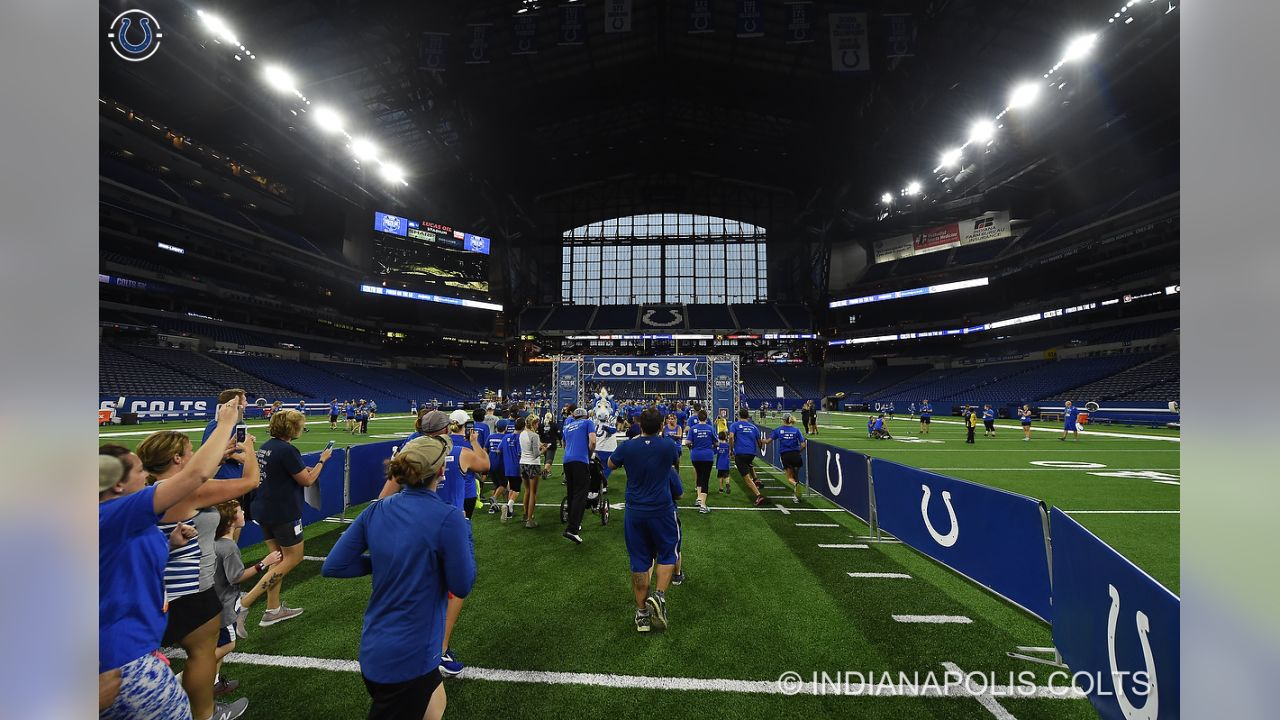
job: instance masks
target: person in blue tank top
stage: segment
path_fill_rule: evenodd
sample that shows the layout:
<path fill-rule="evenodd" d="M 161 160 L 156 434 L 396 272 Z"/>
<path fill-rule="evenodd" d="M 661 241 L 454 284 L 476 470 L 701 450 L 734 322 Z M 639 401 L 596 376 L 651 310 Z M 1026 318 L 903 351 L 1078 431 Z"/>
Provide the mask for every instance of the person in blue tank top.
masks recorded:
<path fill-rule="evenodd" d="M 1023 441 L 1029 441 L 1031 437 L 1031 431 L 1032 415 L 1030 407 L 1024 404 L 1018 412 L 1019 418 L 1024 435 Z"/>
<path fill-rule="evenodd" d="M 788 412 L 783 418 L 783 425 L 776 427 L 768 438 L 763 441 L 766 446 L 774 442 L 778 443 L 780 460 L 783 467 L 787 482 L 792 486 L 794 494 L 793 502 L 798 504 L 801 496 L 801 485 L 798 480 L 798 472 L 804 466 L 803 453 L 807 446 L 807 442 L 802 432 L 794 426 L 794 417 Z"/>
<path fill-rule="evenodd" d="M 489 426 L 484 422 L 485 412 L 482 408 L 477 408 L 472 415 L 473 426 L 477 433 L 481 447 L 485 450 L 485 454 L 488 455 L 488 442 L 491 432 Z M 476 473 L 476 478 L 477 482 L 473 483 L 470 497 L 474 497 L 478 498 L 479 489 L 488 478 L 488 470 Z M 467 514 L 468 518 L 470 518 L 470 513 Z"/>
<path fill-rule="evenodd" d="M 682 455 L 682 446 L 684 435 L 684 430 L 678 423 L 678 417 L 673 413 L 669 413 L 666 417 L 666 422 L 663 426 L 661 432 L 661 436 L 668 439 L 676 445 L 677 449 L 677 453 L 676 468 L 679 469 L 679 462 Z"/>
<path fill-rule="evenodd" d="M 353 401 L 349 400 L 344 404 L 345 413 L 346 428 L 349 433 L 354 433 L 355 425 L 355 406 Z"/>
<path fill-rule="evenodd" d="M 683 405 L 678 405 L 674 413 L 677 423 L 682 429 L 687 427 L 690 416 L 689 412 L 687 412 Z"/>
<path fill-rule="evenodd" d="M 462 510 L 466 519 L 470 520 L 476 504 L 476 484 L 475 473 L 488 471 L 487 451 L 481 442 L 479 428 L 466 429 L 468 417 L 464 410 L 458 409 L 449 416 L 448 434 L 451 444 L 451 449 L 445 461 L 445 473 L 436 491 L 442 500 Z M 457 676 L 465 666 L 454 655 L 450 647 L 451 634 L 462 609 L 463 598 L 449 594 L 440 666 L 440 670 L 444 675 Z"/>
<path fill-rule="evenodd" d="M 751 422 L 749 409 L 744 406 L 739 412 L 739 420 L 729 426 L 728 436 L 736 466 L 747 488 L 754 496 L 754 505 L 761 506 L 768 500 L 759 492 L 759 484 L 753 464 L 755 457 L 759 450 L 761 436 L 759 427 Z"/>
<path fill-rule="evenodd" d="M 719 492 L 726 494 L 730 493 L 731 481 L 731 463 L 730 458 L 731 454 L 727 430 L 718 432 L 718 441 L 716 453 L 716 466 L 718 478 Z"/>
<path fill-rule="evenodd" d="M 697 487 L 697 498 L 696 503 L 699 513 L 704 514 L 709 513 L 707 498 L 709 491 L 709 481 L 717 443 L 715 428 L 707 422 L 708 416 L 705 410 L 700 410 L 694 423 L 689 426 L 685 442 L 690 448 L 690 460 L 694 467 Z"/>

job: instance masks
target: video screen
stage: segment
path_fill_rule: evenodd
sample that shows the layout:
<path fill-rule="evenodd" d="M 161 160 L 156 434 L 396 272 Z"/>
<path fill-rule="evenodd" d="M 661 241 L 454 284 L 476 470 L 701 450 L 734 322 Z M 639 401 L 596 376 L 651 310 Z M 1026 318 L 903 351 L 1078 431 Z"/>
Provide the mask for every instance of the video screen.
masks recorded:
<path fill-rule="evenodd" d="M 373 254 L 374 268 L 379 278 L 390 281 L 436 285 L 488 295 L 489 291 L 491 242 L 489 238 L 458 230 L 438 223 L 422 220 L 413 220 L 376 211 L 374 217 L 375 242 Z"/>

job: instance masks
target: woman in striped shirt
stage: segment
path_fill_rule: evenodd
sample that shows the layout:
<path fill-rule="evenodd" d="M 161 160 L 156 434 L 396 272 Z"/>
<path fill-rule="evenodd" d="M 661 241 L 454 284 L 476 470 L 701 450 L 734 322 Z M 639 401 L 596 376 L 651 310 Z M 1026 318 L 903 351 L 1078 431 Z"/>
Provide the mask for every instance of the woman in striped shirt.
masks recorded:
<path fill-rule="evenodd" d="M 168 605 L 168 618 L 163 645 L 181 645 L 189 656 L 183 674 L 183 685 L 189 696 L 194 718 L 236 717 L 247 707 L 247 700 L 242 699 L 233 705 L 215 707 L 214 688 L 217 661 L 215 656 L 222 607 L 213 585 L 216 557 L 214 546 L 219 515 L 211 506 L 242 496 L 260 485 L 259 467 L 253 448 L 253 436 L 247 435 L 244 444 L 229 443 L 224 455 L 243 464 L 243 478 L 211 480 L 170 508 L 160 519 L 159 528 L 168 536 L 177 529 L 187 541 L 170 550 L 164 573 L 165 598 Z M 191 441 L 185 434 L 174 431 L 160 431 L 148 436 L 135 450 L 147 474 L 147 484 L 159 485 L 179 474 L 193 457 Z M 180 530 L 183 525 L 194 528 L 194 532 Z"/>

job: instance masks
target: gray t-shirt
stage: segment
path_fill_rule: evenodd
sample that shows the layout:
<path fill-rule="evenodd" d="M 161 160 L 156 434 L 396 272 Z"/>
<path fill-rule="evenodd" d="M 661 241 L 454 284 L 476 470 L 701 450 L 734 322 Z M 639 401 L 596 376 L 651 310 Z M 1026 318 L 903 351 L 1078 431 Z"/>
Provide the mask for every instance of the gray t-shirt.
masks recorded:
<path fill-rule="evenodd" d="M 199 590 L 204 591 L 213 587 L 215 566 L 214 543 L 220 518 L 219 512 L 209 507 L 199 510 L 194 520 L 194 525 L 199 534 L 198 540 L 201 554 L 199 576 Z"/>
<path fill-rule="evenodd" d="M 240 593 L 238 581 L 245 570 L 239 547 L 231 538 L 220 538 L 215 541 L 216 569 L 214 580 L 215 591 L 223 607 L 221 624 L 225 626 L 235 623 L 234 604 Z"/>

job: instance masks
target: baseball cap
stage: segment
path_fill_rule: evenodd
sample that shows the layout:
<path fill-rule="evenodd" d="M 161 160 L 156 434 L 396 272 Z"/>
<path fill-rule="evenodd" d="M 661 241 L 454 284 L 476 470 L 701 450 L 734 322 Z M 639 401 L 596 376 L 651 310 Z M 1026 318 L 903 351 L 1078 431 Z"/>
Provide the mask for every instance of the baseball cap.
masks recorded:
<path fill-rule="evenodd" d="M 123 476 L 124 470 L 124 465 L 122 461 L 114 456 L 106 455 L 99 455 L 99 493 L 104 492 L 120 481 Z"/>
<path fill-rule="evenodd" d="M 449 420 L 451 423 L 464 424 L 471 419 L 464 409 L 455 409 L 449 416 Z"/>
<path fill-rule="evenodd" d="M 450 420 L 449 416 L 438 410 L 433 410 L 424 414 L 420 419 L 418 424 L 423 434 L 430 434 L 438 432 L 448 427 Z"/>
<path fill-rule="evenodd" d="M 572 416 L 576 418 L 580 418 L 587 417 L 588 413 L 586 409 L 582 407 L 577 407 L 573 412 Z"/>
<path fill-rule="evenodd" d="M 406 458 L 422 468 L 423 474 L 418 480 L 435 476 L 439 473 L 452 449 L 452 441 L 446 436 L 429 436 L 416 438 L 403 446 L 396 456 Z"/>
<path fill-rule="evenodd" d="M 793 421 L 794 417 L 791 413 L 787 413 L 784 417 L 784 421 Z"/>

